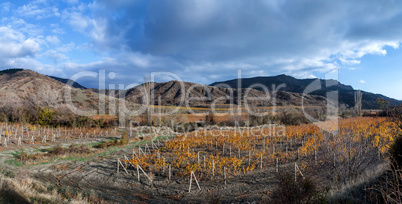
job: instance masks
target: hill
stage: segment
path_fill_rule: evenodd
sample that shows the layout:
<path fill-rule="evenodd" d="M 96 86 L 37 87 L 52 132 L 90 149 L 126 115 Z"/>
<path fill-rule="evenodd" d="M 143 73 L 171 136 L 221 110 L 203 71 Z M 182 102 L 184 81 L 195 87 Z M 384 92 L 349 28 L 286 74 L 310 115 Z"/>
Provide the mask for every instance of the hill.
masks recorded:
<path fill-rule="evenodd" d="M 59 108 L 68 103 L 67 97 L 66 93 L 71 92 L 71 100 L 75 107 L 79 108 L 82 110 L 98 110 L 97 108 L 99 104 L 99 99 L 98 95 L 88 90 L 84 90 L 71 87 L 57 80 L 30 70 L 17 70 L 16 69 L 3 71 L 0 75 L 0 106 L 9 106 L 14 108 L 31 106 L 34 107 L 44 107 Z"/>
<path fill-rule="evenodd" d="M 71 79 L 66 79 L 53 76 L 47 76 L 54 79 L 64 84 L 69 84 L 69 81 L 72 81 L 70 82 L 72 87 L 75 88 L 81 89 L 85 89 L 87 88 L 78 83 L 74 81 L 69 80 Z"/>
<path fill-rule="evenodd" d="M 285 91 L 271 92 L 267 94 L 261 91 L 254 89 L 235 89 L 211 86 L 187 82 L 177 81 L 168 81 L 170 82 L 158 83 L 150 83 L 150 90 L 152 102 L 153 104 L 172 105 L 188 104 L 193 107 L 208 107 L 212 104 L 219 105 L 235 103 L 234 104 L 244 103 L 246 99 L 249 105 L 256 102 L 260 105 L 269 106 L 274 104 L 279 105 L 288 105 L 301 106 L 302 102 L 302 95 L 297 93 L 290 93 Z M 126 91 L 126 100 L 136 103 L 141 103 L 143 102 L 145 86 L 143 84 Z M 326 97 L 306 95 L 304 99 L 304 104 L 313 105 L 324 105 L 326 102 Z M 259 96 L 260 100 L 251 100 Z"/>
<path fill-rule="evenodd" d="M 286 85 L 279 89 L 280 90 L 288 92 L 303 94 L 301 93 L 307 93 L 311 95 L 315 95 L 327 97 L 327 92 L 338 91 L 339 102 L 346 105 L 348 107 L 353 107 L 355 103 L 354 100 L 354 95 L 355 91 L 352 86 L 342 84 L 335 80 L 329 79 L 330 80 L 316 79 L 297 79 L 293 77 L 285 75 L 277 75 L 279 76 L 264 77 L 242 78 L 240 87 L 238 87 L 238 79 L 234 79 L 230 80 L 212 83 L 211 86 L 218 86 L 224 84 L 230 87 L 235 88 L 247 88 L 255 86 L 257 84 L 265 85 L 268 89 L 272 89 L 272 86 L 277 87 L 280 85 Z M 365 109 L 375 109 L 379 108 L 376 102 L 378 98 L 381 98 L 396 104 L 400 103 L 402 102 L 385 96 L 380 94 L 376 94 L 368 92 L 362 91 L 362 107 Z M 261 90 L 257 85 L 254 89 Z"/>

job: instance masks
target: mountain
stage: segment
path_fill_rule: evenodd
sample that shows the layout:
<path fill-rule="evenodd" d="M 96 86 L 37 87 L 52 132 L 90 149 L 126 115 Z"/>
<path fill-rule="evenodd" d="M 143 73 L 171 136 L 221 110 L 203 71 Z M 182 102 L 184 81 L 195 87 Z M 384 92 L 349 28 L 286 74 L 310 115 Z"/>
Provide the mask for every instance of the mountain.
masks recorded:
<path fill-rule="evenodd" d="M 17 68 L 13 68 L 9 69 L 3 70 L 0 71 L 0 75 L 7 74 L 14 74 L 20 71 L 22 71 L 25 69 Z"/>
<path fill-rule="evenodd" d="M 152 104 L 173 105 L 183 105 L 188 104 L 193 107 L 209 107 L 214 103 L 217 107 L 227 105 L 232 103 L 236 104 L 243 103 L 247 99 L 249 104 L 255 104 L 268 106 L 273 104 L 280 105 L 288 105 L 301 106 L 304 99 L 304 105 L 318 105 L 320 106 L 326 104 L 326 97 L 307 95 L 303 99 L 302 95 L 297 93 L 290 93 L 285 91 L 271 92 L 267 94 L 261 91 L 254 89 L 236 89 L 203 85 L 194 83 L 178 81 L 168 81 L 170 82 L 158 83 L 149 83 L 152 102 Z M 125 94 L 127 100 L 136 103 L 143 103 L 145 90 L 145 84 L 143 84 L 128 90 Z M 260 97 L 260 100 L 252 100 L 252 98 Z"/>
<path fill-rule="evenodd" d="M 53 76 L 47 76 L 54 79 L 64 84 L 68 84 L 70 82 L 68 81 L 72 81 L 70 83 L 73 88 L 84 89 L 85 89 L 87 88 L 83 86 L 76 82 L 69 79 L 66 79 Z"/>
<path fill-rule="evenodd" d="M 211 107 L 211 105 L 226 107 L 230 104 L 243 104 L 246 99 L 249 105 L 251 103 L 267 106 L 275 104 L 279 106 L 286 105 L 301 106 L 301 105 L 324 106 L 327 102 L 327 92 L 338 91 L 339 95 L 339 102 L 349 107 L 354 107 L 354 96 L 355 90 L 350 86 L 342 84 L 335 80 L 309 79 L 298 79 L 285 75 L 279 75 L 271 77 L 258 77 L 241 79 L 240 87 L 237 79 L 214 83 L 209 86 L 195 83 L 178 81 L 172 81 L 161 83 L 149 83 L 153 104 L 170 105 L 180 105 L 184 106 L 187 104 L 192 107 Z M 100 98 L 105 100 L 106 104 L 110 101 L 120 97 L 125 99 L 133 105 L 141 103 L 144 103 L 144 90 L 145 84 L 140 85 L 130 89 L 122 91 L 114 90 L 109 90 L 87 89 L 74 81 L 71 87 L 66 85 L 69 80 L 56 77 L 43 75 L 30 70 L 16 69 L 0 70 L 0 106 L 7 104 L 18 104 L 22 106 L 24 101 L 28 101 L 38 106 L 58 106 L 67 103 L 65 95 L 67 90 L 71 91 L 73 103 L 78 107 L 86 109 L 96 109 L 99 105 Z M 362 91 L 362 106 L 366 109 L 373 109 L 378 108 L 376 102 L 379 97 L 397 104 L 402 102 L 379 94 Z M 269 88 L 267 94 L 261 86 Z M 253 102 L 253 98 L 259 98 L 259 99 Z"/>
<path fill-rule="evenodd" d="M 335 80 L 331 79 L 327 80 L 319 79 L 297 79 L 293 77 L 285 75 L 277 75 L 279 76 L 244 78 L 240 79 L 241 83 L 238 87 L 238 79 L 234 79 L 226 81 L 212 83 L 211 86 L 221 86 L 223 85 L 234 88 L 253 88 L 258 90 L 262 90 L 261 86 L 257 86 L 257 84 L 267 87 L 270 91 L 274 85 L 275 88 L 281 85 L 283 86 L 278 90 L 289 92 L 302 94 L 305 93 L 312 95 L 316 95 L 324 97 L 327 97 L 327 93 L 335 91 L 338 91 L 338 98 L 340 103 L 344 104 L 348 107 L 353 107 L 355 104 L 354 99 L 354 95 L 355 91 L 352 86 L 342 84 Z M 402 103 L 402 102 L 385 96 L 383 95 L 362 91 L 362 109 L 375 109 L 380 108 L 376 102 L 378 98 L 384 99 L 393 103 L 396 104 Z"/>
<path fill-rule="evenodd" d="M 81 110 L 98 110 L 99 102 L 99 96 L 91 91 L 71 87 L 57 80 L 30 70 L 14 69 L 9 70 L 0 71 L 0 106 L 8 106 L 14 109 L 30 106 L 35 107 L 44 107 L 59 108 L 66 105 L 69 102 L 67 93 L 71 93 L 71 101 L 73 105 Z M 106 99 L 104 100 L 107 102 L 110 100 Z M 100 96 L 104 98 L 107 96 Z"/>
<path fill-rule="evenodd" d="M 12 68 L 10 69 L 1 70 L 0 72 L 0 76 L 4 74 L 6 74 L 11 75 L 21 71 L 24 71 L 24 69 L 20 68 Z M 67 79 L 61 78 L 53 76 L 47 76 L 54 79 L 64 84 L 69 84 L 67 83 L 71 80 Z M 74 88 L 85 89 L 87 88 L 74 81 L 72 81 L 71 86 Z"/>

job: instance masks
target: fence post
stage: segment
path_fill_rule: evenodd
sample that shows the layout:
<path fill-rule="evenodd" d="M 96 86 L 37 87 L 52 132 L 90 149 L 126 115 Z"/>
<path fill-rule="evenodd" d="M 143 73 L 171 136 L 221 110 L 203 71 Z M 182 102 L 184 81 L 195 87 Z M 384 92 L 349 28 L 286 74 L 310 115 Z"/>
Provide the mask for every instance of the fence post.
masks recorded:
<path fill-rule="evenodd" d="M 278 158 L 276 158 L 276 172 L 279 172 L 279 167 Z"/>
<path fill-rule="evenodd" d="M 260 164 L 261 162 L 260 168 L 262 169 L 263 164 L 262 161 L 262 155 L 261 153 L 260 160 Z"/>
<path fill-rule="evenodd" d="M 225 186 L 227 183 L 226 172 L 226 168 L 224 166 L 224 180 Z"/>
<path fill-rule="evenodd" d="M 171 179 L 171 164 L 169 164 L 169 177 L 168 175 L 170 181 Z"/>

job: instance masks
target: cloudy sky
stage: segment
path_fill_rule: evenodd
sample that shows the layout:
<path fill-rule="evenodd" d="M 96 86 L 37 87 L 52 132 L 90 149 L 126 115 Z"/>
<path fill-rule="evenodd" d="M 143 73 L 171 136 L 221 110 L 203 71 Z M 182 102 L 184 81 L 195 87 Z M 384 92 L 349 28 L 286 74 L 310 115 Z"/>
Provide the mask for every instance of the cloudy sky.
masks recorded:
<path fill-rule="evenodd" d="M 240 69 L 242 77 L 265 76 L 286 74 L 299 78 L 316 77 L 323 78 L 330 70 L 338 69 L 340 82 L 351 85 L 355 88 L 382 94 L 402 100 L 402 53 L 400 46 L 402 39 L 402 1 L 392 0 L 353 1 L 345 0 L 332 1 L 314 0 L 171 0 L 143 0 L 117 1 L 101 0 L 89 1 L 67 0 L 38 0 L 36 1 L 2 1 L 0 8 L 0 69 L 15 67 L 30 69 L 44 74 L 67 78 L 83 71 L 99 72 L 104 69 L 107 77 L 110 72 L 116 73 L 108 83 L 120 84 L 142 83 L 145 75 L 157 72 L 171 72 L 182 80 L 207 84 L 214 82 L 236 78 Z M 85 77 L 77 81 L 88 87 L 96 87 L 98 83 L 95 78 Z M 155 80 L 164 81 L 172 78 L 159 75 Z"/>

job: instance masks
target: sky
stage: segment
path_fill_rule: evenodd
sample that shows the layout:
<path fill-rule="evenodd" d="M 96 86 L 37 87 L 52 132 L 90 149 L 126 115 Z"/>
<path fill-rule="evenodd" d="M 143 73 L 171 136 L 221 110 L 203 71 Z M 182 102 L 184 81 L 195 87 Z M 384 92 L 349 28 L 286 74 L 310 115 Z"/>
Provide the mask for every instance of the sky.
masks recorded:
<path fill-rule="evenodd" d="M 336 1 L 318 0 L 164 0 L 99 0 L 89 1 L 67 0 L 38 0 L 34 1 L 0 1 L 0 69 L 13 68 L 23 68 L 33 70 L 43 74 L 67 78 L 75 77 L 79 83 L 87 87 L 98 87 L 99 79 L 87 73 L 95 73 L 99 76 L 105 75 L 107 83 L 106 88 L 110 84 L 122 84 L 121 88 L 126 88 L 144 82 L 144 75 L 155 76 L 154 81 L 181 80 L 205 84 L 237 78 L 241 72 L 241 77 L 270 76 L 285 74 L 298 78 L 325 78 L 332 70 L 337 70 L 337 78 L 341 83 L 351 85 L 355 88 L 381 94 L 402 100 L 402 51 L 400 47 L 402 40 L 402 1 L 392 0 L 340 0 Z"/>

